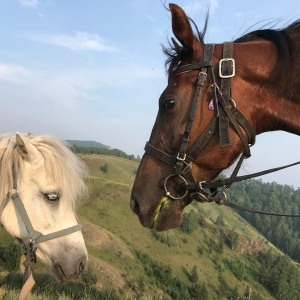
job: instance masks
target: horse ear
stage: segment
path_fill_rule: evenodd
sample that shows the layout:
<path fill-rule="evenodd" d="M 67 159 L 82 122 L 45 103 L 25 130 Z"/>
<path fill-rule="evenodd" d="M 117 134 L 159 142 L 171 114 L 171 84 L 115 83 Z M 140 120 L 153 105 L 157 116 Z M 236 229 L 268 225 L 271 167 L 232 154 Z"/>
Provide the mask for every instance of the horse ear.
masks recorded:
<path fill-rule="evenodd" d="M 173 37 L 171 37 L 172 42 L 175 48 L 177 49 L 181 48 L 181 47 Z"/>
<path fill-rule="evenodd" d="M 170 9 L 172 17 L 172 29 L 174 34 L 178 40 L 179 40 L 183 47 L 190 49 L 194 51 L 195 51 L 196 43 L 198 41 L 195 37 L 189 20 L 183 9 L 175 4 L 169 4 Z"/>
<path fill-rule="evenodd" d="M 16 142 L 17 148 L 20 154 L 25 160 L 32 161 L 36 160 L 39 156 L 40 155 L 38 150 L 36 148 L 30 141 L 30 140 L 23 135 L 18 132 L 16 132 Z"/>

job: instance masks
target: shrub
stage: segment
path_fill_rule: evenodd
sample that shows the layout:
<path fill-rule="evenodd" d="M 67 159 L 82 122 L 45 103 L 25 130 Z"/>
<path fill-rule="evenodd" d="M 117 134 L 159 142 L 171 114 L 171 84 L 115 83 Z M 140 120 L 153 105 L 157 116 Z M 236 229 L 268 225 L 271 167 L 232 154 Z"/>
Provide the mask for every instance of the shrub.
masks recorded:
<path fill-rule="evenodd" d="M 174 231 L 170 230 L 165 232 L 158 232 L 154 230 L 151 231 L 153 237 L 157 240 L 169 246 L 169 247 L 176 246 L 177 244 L 176 236 L 175 235 Z"/>
<path fill-rule="evenodd" d="M 109 172 L 108 171 L 108 165 L 106 162 L 104 165 L 100 166 L 100 170 L 105 173 Z"/>
<path fill-rule="evenodd" d="M 198 225 L 199 217 L 197 213 L 193 210 L 191 210 L 191 211 L 183 216 L 183 221 L 180 228 L 184 232 L 190 234 L 196 229 Z"/>

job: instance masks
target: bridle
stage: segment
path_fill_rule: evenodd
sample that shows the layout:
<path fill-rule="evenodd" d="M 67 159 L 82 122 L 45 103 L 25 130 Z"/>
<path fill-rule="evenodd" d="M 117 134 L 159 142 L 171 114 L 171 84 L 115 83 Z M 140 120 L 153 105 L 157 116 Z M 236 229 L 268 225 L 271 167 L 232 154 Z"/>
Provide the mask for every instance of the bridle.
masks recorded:
<path fill-rule="evenodd" d="M 192 71 L 199 70 L 195 92 L 191 102 L 188 120 L 181 141 L 178 153 L 174 156 L 168 154 L 153 146 L 148 142 L 146 143 L 145 152 L 163 162 L 174 167 L 175 171 L 164 180 L 164 185 L 165 195 L 174 200 L 179 200 L 185 198 L 189 193 L 193 200 L 200 202 L 213 202 L 235 208 L 255 213 L 268 214 L 282 216 L 291 216 L 300 217 L 300 215 L 289 215 L 263 212 L 245 208 L 232 203 L 228 202 L 226 193 L 230 187 L 232 183 L 260 176 L 277 171 L 299 164 L 300 162 L 243 176 L 237 176 L 244 159 L 251 156 L 250 149 L 255 143 L 255 133 L 250 123 L 238 109 L 235 102 L 231 97 L 231 78 L 235 76 L 235 61 L 232 57 L 232 51 L 233 47 L 231 42 L 225 42 L 223 45 L 223 58 L 219 63 L 219 75 L 221 83 L 219 88 L 216 82 L 213 70 L 213 65 L 212 61 L 214 49 L 214 44 L 209 44 L 205 45 L 204 54 L 202 63 L 190 64 L 178 67 L 172 71 L 171 76 L 176 76 L 183 73 Z M 229 130 L 229 123 L 232 126 L 242 142 L 244 149 L 230 177 L 206 181 L 197 182 L 192 173 L 192 163 L 208 143 L 215 134 L 219 131 L 219 137 L 222 148 L 230 145 Z M 214 116 L 201 135 L 187 151 L 190 133 L 195 115 L 199 98 L 207 77 L 209 77 L 212 93 L 212 100 Z M 175 178 L 181 182 L 185 190 L 182 195 L 174 195 L 168 184 L 171 180 Z M 248 135 L 246 139 L 244 132 Z"/>
<path fill-rule="evenodd" d="M 73 233 L 82 229 L 82 225 L 78 224 L 55 232 L 51 233 L 45 235 L 38 231 L 34 229 L 19 195 L 17 185 L 17 177 L 14 171 L 13 174 L 13 187 L 10 191 L 8 195 L 8 200 L 11 198 L 14 204 L 15 208 L 22 220 L 29 236 L 29 242 L 25 243 L 22 239 L 17 238 L 19 242 L 23 245 L 25 251 L 25 255 L 21 257 L 20 266 L 21 270 L 23 273 L 23 288 L 20 295 L 20 299 L 28 299 L 30 291 L 34 284 L 34 281 L 31 272 L 31 264 L 37 261 L 36 253 L 38 246 L 38 244 L 54 239 Z"/>

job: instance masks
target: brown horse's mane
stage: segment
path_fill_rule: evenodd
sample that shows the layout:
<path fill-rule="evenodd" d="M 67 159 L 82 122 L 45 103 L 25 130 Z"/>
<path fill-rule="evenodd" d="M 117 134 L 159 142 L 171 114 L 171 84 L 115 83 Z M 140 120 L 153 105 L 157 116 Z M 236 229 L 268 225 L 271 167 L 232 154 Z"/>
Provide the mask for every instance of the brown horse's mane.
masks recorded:
<path fill-rule="evenodd" d="M 300 34 L 300 19 L 299 19 L 284 28 L 278 29 L 273 29 L 274 26 L 268 29 L 264 28 L 256 30 L 246 33 L 242 36 L 238 38 L 233 41 L 235 43 L 243 43 L 258 40 L 266 40 L 272 42 L 276 47 L 278 55 L 278 61 L 279 63 L 276 68 L 282 71 L 282 66 L 286 70 L 292 67 L 295 57 L 296 50 L 294 42 L 292 36 L 296 34 Z M 167 59 L 165 63 L 166 69 L 168 74 L 170 74 L 184 58 L 190 57 L 192 55 L 191 50 L 186 49 L 183 47 L 176 47 L 169 42 L 169 48 L 163 47 L 163 52 L 167 55 Z M 198 30 L 197 26 L 193 20 L 189 18 L 194 27 L 196 31 L 195 36 L 200 42 L 204 42 L 204 38 L 206 31 L 209 16 L 207 12 L 204 27 L 202 32 Z"/>

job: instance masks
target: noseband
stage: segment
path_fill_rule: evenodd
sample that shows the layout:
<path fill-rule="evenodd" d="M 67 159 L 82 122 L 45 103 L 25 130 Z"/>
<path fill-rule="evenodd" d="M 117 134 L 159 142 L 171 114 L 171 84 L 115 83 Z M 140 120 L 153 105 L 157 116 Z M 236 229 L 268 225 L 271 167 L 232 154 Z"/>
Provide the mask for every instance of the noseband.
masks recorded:
<path fill-rule="evenodd" d="M 244 208 L 228 202 L 226 193 L 232 183 L 260 176 L 277 171 L 299 164 L 300 162 L 285 166 L 243 176 L 237 176 L 239 170 L 244 159 L 251 156 L 250 149 L 255 143 L 255 133 L 250 123 L 238 109 L 235 102 L 231 97 L 231 78 L 235 76 L 235 62 L 232 56 L 232 43 L 226 41 L 223 45 L 223 58 L 219 62 L 219 67 L 220 87 L 216 84 L 212 61 L 214 49 L 214 44 L 209 44 L 205 45 L 204 54 L 202 63 L 190 64 L 179 67 L 172 71 L 171 76 L 176 76 L 183 73 L 192 71 L 199 70 L 195 92 L 191 103 L 189 115 L 185 130 L 181 139 L 181 144 L 178 153 L 174 156 L 168 154 L 158 149 L 147 142 L 145 148 L 145 152 L 157 159 L 165 163 L 174 167 L 175 171 L 165 179 L 164 184 L 165 195 L 174 200 L 179 200 L 185 198 L 189 193 L 192 199 L 201 202 L 214 202 L 218 204 L 224 204 L 233 208 L 259 213 L 286 216 L 295 216 L 299 217 L 299 215 L 286 215 L 271 213 L 267 213 Z M 221 147 L 230 146 L 229 129 L 230 123 L 242 142 L 244 149 L 230 178 L 207 181 L 197 182 L 192 173 L 192 163 L 218 130 Z M 212 93 L 212 97 L 214 116 L 211 121 L 200 136 L 188 150 L 189 137 L 202 89 L 206 81 L 207 77 L 209 77 Z M 186 191 L 181 195 L 174 195 L 168 185 L 169 181 L 177 177 L 181 181 Z M 248 135 L 246 139 L 244 132 Z"/>

